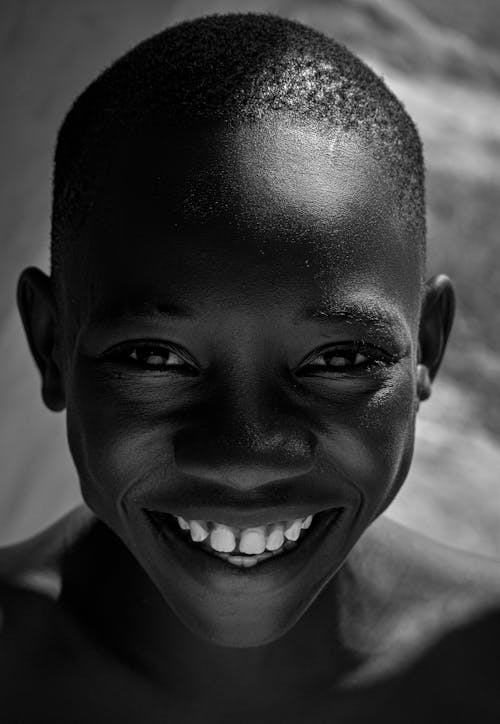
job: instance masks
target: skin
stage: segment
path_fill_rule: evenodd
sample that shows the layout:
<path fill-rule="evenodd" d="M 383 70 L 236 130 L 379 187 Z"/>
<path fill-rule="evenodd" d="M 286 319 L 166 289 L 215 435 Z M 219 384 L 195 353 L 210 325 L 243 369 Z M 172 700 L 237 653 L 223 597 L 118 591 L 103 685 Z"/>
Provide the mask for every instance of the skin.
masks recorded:
<path fill-rule="evenodd" d="M 230 128 L 174 130 L 157 126 L 128 145 L 102 183 L 74 253 L 67 255 L 64 295 L 56 304 L 52 281 L 37 269 L 26 269 L 19 282 L 19 303 L 30 346 L 41 373 L 43 399 L 51 410 L 67 410 L 68 439 L 89 512 L 77 511 L 41 537 L 6 553 L 0 563 L 6 610 L 24 605 L 41 628 L 53 626 L 79 651 L 80 666 L 121 721 L 137 721 L 138 711 L 150 721 L 221 721 L 236 715 L 240 721 L 321 720 L 333 711 L 342 723 L 368 715 L 384 686 L 449 628 L 496 601 L 494 564 L 469 559 L 379 517 L 405 480 L 413 453 L 415 417 L 420 403 L 429 396 L 452 323 L 455 298 L 450 280 L 441 274 L 421 286 L 419 247 L 400 224 L 391 186 L 358 138 L 340 134 L 332 141 L 316 130 L 279 119 Z M 250 525 L 302 516 L 341 507 L 341 514 L 291 577 L 278 565 L 266 576 L 264 563 L 242 571 L 209 556 L 202 573 L 159 537 L 144 510 L 161 510 L 191 518 Z M 80 696 L 80 686 L 40 637 L 36 647 L 51 660 L 65 691 Z M 365 365 L 325 366 L 325 361 L 356 350 L 369 357 Z M 98 722 L 101 711 L 84 698 L 82 708 Z M 149 346 L 140 363 L 135 357 L 139 341 Z"/>

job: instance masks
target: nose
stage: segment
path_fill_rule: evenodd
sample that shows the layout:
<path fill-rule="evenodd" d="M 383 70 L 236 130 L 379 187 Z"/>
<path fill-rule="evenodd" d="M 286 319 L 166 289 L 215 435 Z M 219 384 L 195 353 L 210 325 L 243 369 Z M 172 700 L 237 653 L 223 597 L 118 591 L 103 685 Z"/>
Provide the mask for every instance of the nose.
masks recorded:
<path fill-rule="evenodd" d="M 174 442 L 176 467 L 182 472 L 200 479 L 220 483 L 245 492 L 253 491 L 266 484 L 303 475 L 313 468 L 315 437 L 301 421 L 296 413 L 264 393 L 258 402 L 248 390 L 229 399 L 226 391 L 225 400 L 216 400 L 199 415 L 196 426 L 186 427 L 178 433 Z"/>

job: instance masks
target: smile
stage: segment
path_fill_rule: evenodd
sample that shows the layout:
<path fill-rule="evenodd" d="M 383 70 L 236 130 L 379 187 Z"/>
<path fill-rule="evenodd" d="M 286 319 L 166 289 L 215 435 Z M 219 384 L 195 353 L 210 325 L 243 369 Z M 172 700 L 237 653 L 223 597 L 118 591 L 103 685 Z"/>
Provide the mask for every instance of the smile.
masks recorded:
<path fill-rule="evenodd" d="M 252 567 L 269 558 L 280 555 L 299 546 L 313 522 L 315 515 L 248 528 L 235 528 L 222 523 L 199 520 L 187 520 L 180 516 L 150 511 L 150 514 L 160 532 L 166 534 L 174 532 L 177 536 L 181 535 L 184 541 L 190 545 L 222 559 L 233 566 L 244 568 Z"/>

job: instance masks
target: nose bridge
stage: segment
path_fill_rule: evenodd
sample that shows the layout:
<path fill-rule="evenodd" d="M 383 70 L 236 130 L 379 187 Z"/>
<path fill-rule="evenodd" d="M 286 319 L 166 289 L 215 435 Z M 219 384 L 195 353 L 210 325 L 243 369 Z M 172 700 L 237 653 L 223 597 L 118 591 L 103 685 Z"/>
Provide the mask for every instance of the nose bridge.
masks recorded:
<path fill-rule="evenodd" d="M 254 379 L 229 377 L 224 380 L 218 392 L 207 406 L 194 427 L 182 431 L 176 441 L 175 450 L 176 464 L 185 473 L 244 489 L 251 489 L 274 480 L 296 477 L 311 469 L 314 449 L 314 437 L 301 421 L 296 411 L 283 392 L 265 385 Z"/>

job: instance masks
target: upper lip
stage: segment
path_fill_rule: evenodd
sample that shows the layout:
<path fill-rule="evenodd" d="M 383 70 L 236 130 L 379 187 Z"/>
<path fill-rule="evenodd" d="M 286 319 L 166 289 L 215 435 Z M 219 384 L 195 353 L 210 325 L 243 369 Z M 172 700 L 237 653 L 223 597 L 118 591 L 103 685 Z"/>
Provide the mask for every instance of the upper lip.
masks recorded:
<path fill-rule="evenodd" d="M 346 507 L 345 490 L 340 486 L 327 485 L 315 479 L 272 482 L 244 492 L 217 482 L 188 478 L 181 481 L 172 481 L 170 486 L 157 495 L 152 495 L 142 501 L 141 507 L 146 511 L 180 516 L 187 520 L 198 520 L 215 522 L 242 529 L 264 525 L 281 521 L 298 519 L 337 508 Z"/>
<path fill-rule="evenodd" d="M 199 520 L 215 522 L 242 529 L 261 526 L 282 521 L 299 519 L 328 510 L 342 506 L 330 506 L 319 509 L 315 506 L 304 504 L 275 507 L 251 507 L 243 508 L 225 507 L 220 505 L 210 506 L 184 505 L 178 508 L 174 506 L 167 509 L 154 509 L 148 508 L 146 512 L 157 513 L 168 513 L 175 516 L 179 516 L 187 520 Z"/>

